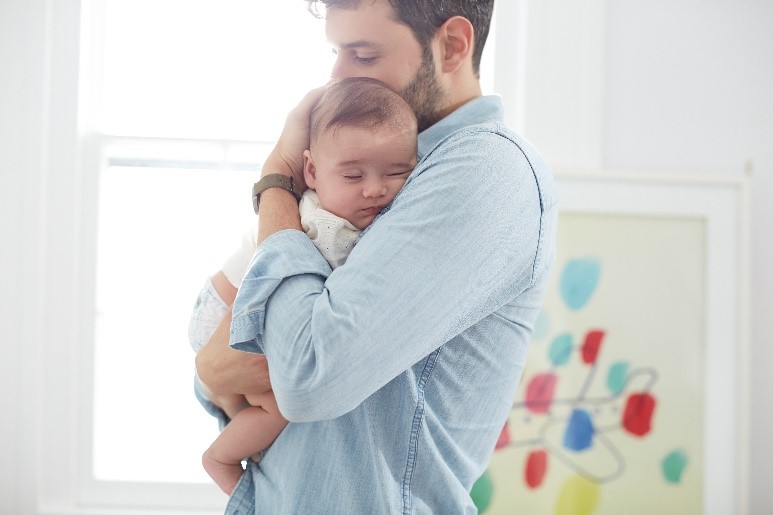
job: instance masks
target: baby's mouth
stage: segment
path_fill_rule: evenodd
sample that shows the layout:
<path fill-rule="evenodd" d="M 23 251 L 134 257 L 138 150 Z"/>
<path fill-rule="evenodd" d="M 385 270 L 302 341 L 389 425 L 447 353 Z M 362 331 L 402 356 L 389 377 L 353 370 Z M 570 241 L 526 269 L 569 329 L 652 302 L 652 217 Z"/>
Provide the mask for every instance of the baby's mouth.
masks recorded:
<path fill-rule="evenodd" d="M 365 213 L 370 215 L 374 215 L 380 213 L 380 212 L 383 208 L 383 206 L 374 206 L 361 210 Z"/>

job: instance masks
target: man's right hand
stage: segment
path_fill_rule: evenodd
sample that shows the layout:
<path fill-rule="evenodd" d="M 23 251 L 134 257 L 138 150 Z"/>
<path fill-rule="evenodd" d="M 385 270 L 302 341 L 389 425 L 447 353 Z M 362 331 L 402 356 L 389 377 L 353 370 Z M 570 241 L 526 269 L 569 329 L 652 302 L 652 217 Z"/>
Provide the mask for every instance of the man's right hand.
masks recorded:
<path fill-rule="evenodd" d="M 303 152 L 309 148 L 309 118 L 312 111 L 324 92 L 325 87 L 318 87 L 308 92 L 303 98 L 290 112 L 286 118 L 283 130 L 274 148 L 265 161 L 262 168 L 262 174 L 281 173 L 292 176 L 298 184 L 302 185 L 302 189 L 306 189 L 303 171 Z"/>
<path fill-rule="evenodd" d="M 271 390 L 267 360 L 264 355 L 243 352 L 232 349 L 229 345 L 229 337 L 232 314 L 230 308 L 206 345 L 197 353 L 195 362 L 198 377 L 211 395 L 210 401 L 223 408 L 218 402 L 218 398 L 232 396 L 238 394 L 260 394 Z"/>

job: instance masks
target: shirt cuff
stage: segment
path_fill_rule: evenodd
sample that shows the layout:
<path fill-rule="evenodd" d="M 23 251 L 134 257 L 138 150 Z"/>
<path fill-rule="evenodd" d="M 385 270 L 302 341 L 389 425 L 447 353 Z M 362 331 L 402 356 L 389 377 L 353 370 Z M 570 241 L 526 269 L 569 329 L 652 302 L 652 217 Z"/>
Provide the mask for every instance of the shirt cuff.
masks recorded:
<path fill-rule="evenodd" d="M 297 230 L 285 230 L 271 235 L 262 243 L 253 257 L 248 270 L 239 289 L 233 305 L 230 335 L 230 346 L 238 350 L 264 354 L 264 342 L 265 310 L 268 300 L 286 278 L 297 276 L 310 275 L 316 276 L 324 281 L 331 273 L 330 265 L 322 256 L 305 233 Z"/>
<path fill-rule="evenodd" d="M 218 424 L 221 432 L 229 420 L 224 411 L 214 404 L 208 397 L 197 375 L 194 375 L 194 392 L 197 399 L 207 412 L 218 420 Z"/>

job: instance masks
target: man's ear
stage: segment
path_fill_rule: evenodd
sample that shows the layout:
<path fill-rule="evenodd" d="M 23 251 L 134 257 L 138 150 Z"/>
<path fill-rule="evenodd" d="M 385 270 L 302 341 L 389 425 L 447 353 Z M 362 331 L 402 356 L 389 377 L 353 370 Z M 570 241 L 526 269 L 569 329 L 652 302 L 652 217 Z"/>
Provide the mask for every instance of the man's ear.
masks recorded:
<path fill-rule="evenodd" d="M 474 43 L 474 30 L 472 24 L 468 19 L 461 16 L 455 16 L 450 18 L 438 29 L 437 33 L 441 54 L 441 71 L 445 73 L 452 73 L 459 69 L 465 61 L 471 61 Z"/>
<path fill-rule="evenodd" d="M 303 152 L 304 164 L 303 171 L 304 169 L 304 179 L 307 186 L 308 187 L 313 189 L 315 187 L 316 177 L 316 169 L 311 156 L 310 151 L 308 149 Z"/>

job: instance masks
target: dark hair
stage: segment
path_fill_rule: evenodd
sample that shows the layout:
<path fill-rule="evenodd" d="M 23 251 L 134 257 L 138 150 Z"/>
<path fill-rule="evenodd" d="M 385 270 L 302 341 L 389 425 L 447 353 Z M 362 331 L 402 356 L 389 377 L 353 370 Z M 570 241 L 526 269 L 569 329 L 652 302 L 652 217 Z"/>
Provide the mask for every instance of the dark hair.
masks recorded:
<path fill-rule="evenodd" d="M 387 0 L 392 7 L 398 19 L 411 29 L 425 53 L 438 28 L 450 18 L 456 16 L 461 16 L 468 19 L 473 26 L 475 38 L 472 59 L 473 70 L 478 76 L 482 53 L 489 31 L 494 5 L 494 0 Z M 344 8 L 350 8 L 358 6 L 362 0 L 307 0 L 310 10 L 318 16 L 317 4 L 321 3 L 327 6 L 334 6 Z"/>
<path fill-rule="evenodd" d="M 339 127 L 359 127 L 371 129 L 382 126 L 390 130 L 417 132 L 417 121 L 411 107 L 396 93 L 379 80 L 362 77 L 351 77 L 338 80 L 328 85 L 319 101 L 312 111 L 310 117 L 310 137 L 312 145 L 323 131 Z"/>

